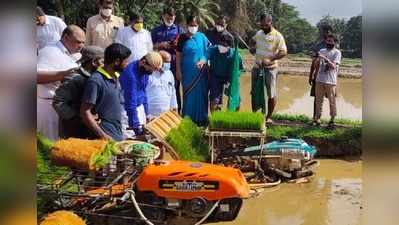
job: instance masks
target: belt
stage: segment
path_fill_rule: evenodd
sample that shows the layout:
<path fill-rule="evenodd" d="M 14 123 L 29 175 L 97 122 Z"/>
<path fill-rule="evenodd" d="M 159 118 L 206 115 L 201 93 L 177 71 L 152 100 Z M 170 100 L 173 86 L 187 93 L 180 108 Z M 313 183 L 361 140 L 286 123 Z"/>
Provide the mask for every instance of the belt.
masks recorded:
<path fill-rule="evenodd" d="M 48 100 L 53 100 L 53 98 L 49 98 L 48 96 L 48 98 L 38 97 L 39 99 Z"/>

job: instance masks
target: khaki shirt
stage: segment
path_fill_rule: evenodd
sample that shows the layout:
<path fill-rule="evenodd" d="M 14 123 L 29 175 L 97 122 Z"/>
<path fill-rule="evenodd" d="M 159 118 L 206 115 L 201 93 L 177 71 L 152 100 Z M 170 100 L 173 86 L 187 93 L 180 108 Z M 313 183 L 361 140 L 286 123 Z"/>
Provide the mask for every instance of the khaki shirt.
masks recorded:
<path fill-rule="evenodd" d="M 87 22 L 86 31 L 86 45 L 93 45 L 101 47 L 105 49 L 107 47 L 112 44 L 116 34 L 118 30 L 124 26 L 124 22 L 122 18 L 112 15 L 109 21 L 105 21 L 100 15 L 96 15 L 89 18 Z"/>
<path fill-rule="evenodd" d="M 253 38 L 255 40 L 256 44 L 256 55 L 255 53 L 256 62 L 255 66 L 260 65 L 263 59 L 272 57 L 280 51 L 284 51 L 287 52 L 287 49 L 285 41 L 283 35 L 274 28 L 272 28 L 272 30 L 267 34 L 264 33 L 263 30 L 259 30 Z M 267 67 L 270 68 L 274 68 L 278 67 L 278 62 L 279 61 L 275 60 L 273 65 Z"/>

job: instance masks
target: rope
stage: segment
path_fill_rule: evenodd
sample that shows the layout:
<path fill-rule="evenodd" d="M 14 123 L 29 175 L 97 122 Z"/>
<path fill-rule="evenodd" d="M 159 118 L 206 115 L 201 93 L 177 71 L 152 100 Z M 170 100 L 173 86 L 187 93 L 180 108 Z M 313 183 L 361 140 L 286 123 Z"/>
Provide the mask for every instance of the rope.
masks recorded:
<path fill-rule="evenodd" d="M 201 220 L 196 223 L 195 224 L 195 225 L 199 225 L 203 223 L 211 214 L 219 204 L 220 200 L 218 200 L 212 207 L 208 212 Z"/>

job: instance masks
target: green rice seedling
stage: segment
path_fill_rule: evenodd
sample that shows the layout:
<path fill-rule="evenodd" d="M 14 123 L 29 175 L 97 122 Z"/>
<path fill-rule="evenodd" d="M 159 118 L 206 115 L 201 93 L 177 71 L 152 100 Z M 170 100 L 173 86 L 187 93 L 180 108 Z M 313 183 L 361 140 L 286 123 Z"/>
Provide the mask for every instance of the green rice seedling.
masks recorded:
<path fill-rule="evenodd" d="M 238 130 L 256 130 L 258 131 L 263 129 L 264 123 L 264 115 L 259 112 L 255 113 L 251 112 L 238 112 L 216 111 L 218 112 L 213 112 L 209 119 L 210 129 L 215 129 Z"/>
<path fill-rule="evenodd" d="M 187 117 L 182 120 L 182 121 L 178 127 L 171 130 L 167 135 L 166 140 L 176 151 L 179 155 L 181 159 L 185 160 L 196 161 L 205 161 L 208 156 L 208 145 L 207 145 L 203 130 L 200 128 Z"/>

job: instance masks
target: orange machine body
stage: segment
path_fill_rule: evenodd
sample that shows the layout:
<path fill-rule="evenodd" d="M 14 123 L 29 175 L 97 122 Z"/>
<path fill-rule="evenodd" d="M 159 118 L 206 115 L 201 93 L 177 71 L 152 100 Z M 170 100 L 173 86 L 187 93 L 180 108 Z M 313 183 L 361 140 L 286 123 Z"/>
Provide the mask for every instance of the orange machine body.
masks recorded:
<path fill-rule="evenodd" d="M 136 183 L 139 191 L 152 191 L 158 196 L 177 199 L 191 199 L 201 197 L 211 201 L 216 200 L 230 198 L 247 198 L 249 195 L 249 187 L 243 175 L 240 170 L 228 167 L 219 166 L 205 163 L 184 161 L 167 161 L 166 163 L 155 165 L 155 164 L 147 166 L 140 175 Z"/>

